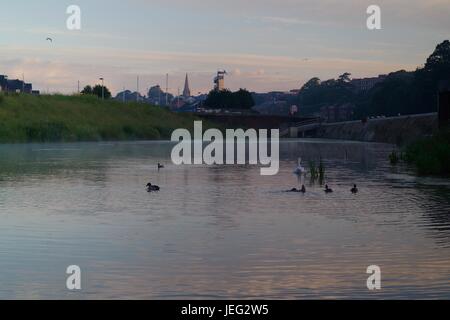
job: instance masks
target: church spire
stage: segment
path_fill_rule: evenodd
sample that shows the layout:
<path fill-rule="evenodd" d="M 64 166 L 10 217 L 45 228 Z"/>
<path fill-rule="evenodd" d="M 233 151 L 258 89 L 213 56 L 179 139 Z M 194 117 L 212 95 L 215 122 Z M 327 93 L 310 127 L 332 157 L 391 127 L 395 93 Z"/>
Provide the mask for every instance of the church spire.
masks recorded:
<path fill-rule="evenodd" d="M 185 84 L 183 94 L 184 97 L 187 98 L 191 96 L 191 94 L 189 84 L 188 74 L 186 74 Z"/>

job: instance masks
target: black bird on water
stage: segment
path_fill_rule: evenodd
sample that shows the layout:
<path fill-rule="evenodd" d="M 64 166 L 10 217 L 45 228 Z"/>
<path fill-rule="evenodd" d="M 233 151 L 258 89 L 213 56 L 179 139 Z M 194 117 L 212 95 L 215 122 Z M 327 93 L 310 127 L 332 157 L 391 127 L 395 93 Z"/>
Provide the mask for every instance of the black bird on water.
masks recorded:
<path fill-rule="evenodd" d="M 358 189 L 356 183 L 353 188 L 352 187 L 351 191 L 353 194 L 357 194 L 359 190 Z"/>
<path fill-rule="evenodd" d="M 325 187 L 325 191 L 324 189 L 325 193 L 331 193 L 334 191 L 330 188 L 329 187 L 327 184 Z"/>
<path fill-rule="evenodd" d="M 158 170 L 165 168 L 163 167 L 165 166 L 160 163 L 158 163 Z"/>
<path fill-rule="evenodd" d="M 145 186 L 147 187 L 147 191 L 150 192 L 156 191 L 160 191 L 160 187 L 155 185 L 153 185 L 150 183 L 149 183 Z"/>
<path fill-rule="evenodd" d="M 301 193 L 305 194 L 306 193 L 306 189 L 304 185 L 303 184 L 301 189 L 293 188 L 291 190 L 285 191 L 288 192 L 292 192 Z"/>

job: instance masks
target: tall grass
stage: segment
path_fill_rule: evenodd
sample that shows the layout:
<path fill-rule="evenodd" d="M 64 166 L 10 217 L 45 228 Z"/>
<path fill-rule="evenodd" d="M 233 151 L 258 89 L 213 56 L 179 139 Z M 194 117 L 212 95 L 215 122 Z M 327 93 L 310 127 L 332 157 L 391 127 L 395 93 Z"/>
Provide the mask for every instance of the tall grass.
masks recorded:
<path fill-rule="evenodd" d="M 417 170 L 420 175 L 435 175 L 450 176 L 450 127 L 445 130 L 442 130 L 433 136 L 416 142 L 410 145 L 406 149 L 404 158 L 407 162 L 416 166 Z"/>
<path fill-rule="evenodd" d="M 397 165 L 400 160 L 400 158 L 396 150 L 393 150 L 389 155 L 389 160 L 391 164 L 392 165 Z"/>
<path fill-rule="evenodd" d="M 322 184 L 323 184 L 323 183 L 325 179 L 325 166 L 321 157 L 319 164 L 319 170 L 318 168 L 319 174 L 319 183 Z"/>
<path fill-rule="evenodd" d="M 317 166 L 314 160 L 310 160 L 309 163 L 309 167 L 310 179 L 313 184 L 318 178 L 319 180 L 319 184 L 323 184 L 323 183 L 325 179 L 325 166 L 323 162 L 322 158 L 320 158 L 319 165 Z"/>
<path fill-rule="evenodd" d="M 172 131 L 178 128 L 184 128 L 192 130 L 195 117 L 187 114 L 176 114 L 162 108 L 138 103 L 125 104 L 117 101 L 103 101 L 94 96 L 77 96 L 47 95 L 37 96 L 12 94 L 8 95 L 0 94 L 0 142 L 57 142 L 115 140 L 150 140 L 170 138 Z"/>

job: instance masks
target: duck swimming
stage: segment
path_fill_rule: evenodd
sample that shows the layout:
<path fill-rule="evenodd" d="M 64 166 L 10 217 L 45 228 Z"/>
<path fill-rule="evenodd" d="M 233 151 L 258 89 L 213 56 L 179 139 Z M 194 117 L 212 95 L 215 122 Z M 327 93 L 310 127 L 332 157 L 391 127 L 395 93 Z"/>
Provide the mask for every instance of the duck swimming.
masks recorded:
<path fill-rule="evenodd" d="M 160 191 L 160 187 L 155 185 L 153 185 L 150 183 L 149 183 L 145 186 L 147 187 L 147 191 L 150 192 L 156 191 Z"/>
<path fill-rule="evenodd" d="M 356 183 L 353 188 L 351 190 L 352 193 L 354 194 L 358 193 L 358 189 Z"/>
<path fill-rule="evenodd" d="M 327 193 L 331 193 L 334 191 L 330 188 L 329 187 L 327 184 L 325 187 L 325 190 L 323 190 Z"/>
<path fill-rule="evenodd" d="M 285 191 L 288 192 L 301 193 L 305 194 L 303 193 L 306 193 L 306 189 L 304 185 L 303 184 L 301 189 L 293 188 L 291 190 Z"/>

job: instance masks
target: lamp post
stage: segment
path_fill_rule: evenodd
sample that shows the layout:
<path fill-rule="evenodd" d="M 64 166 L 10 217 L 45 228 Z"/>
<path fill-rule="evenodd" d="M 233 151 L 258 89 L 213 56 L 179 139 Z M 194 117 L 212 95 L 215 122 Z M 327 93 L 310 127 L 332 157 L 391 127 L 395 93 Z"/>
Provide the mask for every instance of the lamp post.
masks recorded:
<path fill-rule="evenodd" d="M 102 99 L 103 101 L 105 97 L 104 92 L 104 78 L 102 77 L 103 78 L 98 79 L 102 81 Z"/>

